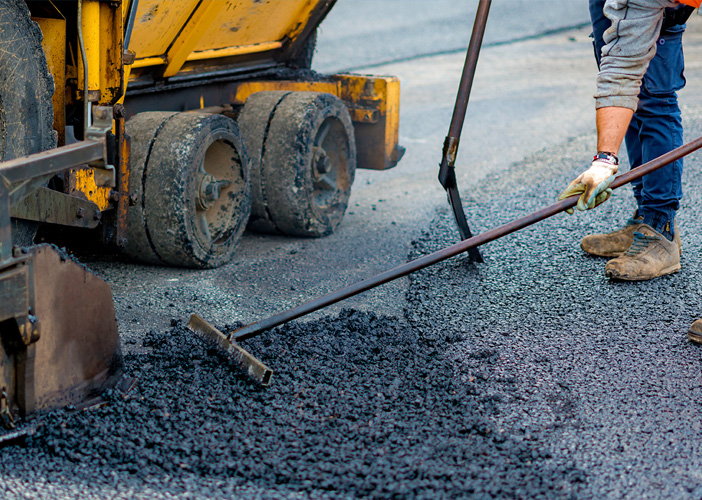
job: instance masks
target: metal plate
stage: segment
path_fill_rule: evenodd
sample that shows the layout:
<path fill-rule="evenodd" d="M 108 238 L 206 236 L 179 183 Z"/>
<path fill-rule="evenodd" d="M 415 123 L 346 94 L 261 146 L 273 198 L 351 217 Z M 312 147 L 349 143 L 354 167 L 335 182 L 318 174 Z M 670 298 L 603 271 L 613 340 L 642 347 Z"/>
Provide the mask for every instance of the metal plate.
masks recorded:
<path fill-rule="evenodd" d="M 40 245 L 34 252 L 33 260 L 35 296 L 35 315 L 41 323 L 41 338 L 27 350 L 34 350 L 27 362 L 23 375 L 27 390 L 33 392 L 34 401 L 27 400 L 27 411 L 47 409 L 78 403 L 99 394 L 118 381 L 122 370 L 122 358 L 112 296 L 109 285 L 82 266 L 74 262 L 49 245 Z"/>

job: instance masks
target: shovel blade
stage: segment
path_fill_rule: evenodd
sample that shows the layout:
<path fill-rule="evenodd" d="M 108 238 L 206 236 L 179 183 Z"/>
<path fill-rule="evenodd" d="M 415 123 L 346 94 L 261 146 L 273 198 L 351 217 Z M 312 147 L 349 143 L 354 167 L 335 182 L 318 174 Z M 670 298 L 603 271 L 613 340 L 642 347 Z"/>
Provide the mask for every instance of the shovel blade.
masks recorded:
<path fill-rule="evenodd" d="M 269 385 L 273 373 L 272 370 L 255 357 L 245 350 L 235 342 L 230 341 L 228 337 L 214 327 L 197 314 L 193 314 L 190 319 L 188 326 L 190 330 L 199 335 L 209 343 L 228 355 L 238 369 L 250 379 L 265 387 Z"/>
<path fill-rule="evenodd" d="M 457 187 L 454 185 L 446 188 L 449 202 L 452 208 L 455 220 L 457 225 L 462 242 L 474 236 L 469 228 Z M 474 262 L 483 263 L 484 261 L 478 247 L 473 247 L 468 250 L 469 259 Z"/>

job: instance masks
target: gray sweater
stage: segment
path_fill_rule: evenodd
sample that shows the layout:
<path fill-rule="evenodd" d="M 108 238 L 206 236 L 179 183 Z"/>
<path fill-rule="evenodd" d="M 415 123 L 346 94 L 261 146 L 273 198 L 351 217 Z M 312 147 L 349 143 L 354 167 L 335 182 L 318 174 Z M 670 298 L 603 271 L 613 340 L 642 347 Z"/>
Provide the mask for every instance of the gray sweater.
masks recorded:
<path fill-rule="evenodd" d="M 659 36 L 665 7 L 675 7 L 679 2 L 668 0 L 606 0 L 604 11 L 605 16 L 612 21 L 612 26 L 604 32 L 605 45 L 602 50 L 602 56 L 597 83 L 596 108 L 614 106 L 636 110 L 643 76 L 656 51 L 656 43 Z"/>

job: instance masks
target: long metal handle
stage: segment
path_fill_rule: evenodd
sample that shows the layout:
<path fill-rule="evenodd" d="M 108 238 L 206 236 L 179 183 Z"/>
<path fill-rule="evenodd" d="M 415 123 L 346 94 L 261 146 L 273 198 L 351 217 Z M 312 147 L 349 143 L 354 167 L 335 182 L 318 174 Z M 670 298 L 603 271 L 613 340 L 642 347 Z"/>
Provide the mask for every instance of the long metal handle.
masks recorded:
<path fill-rule="evenodd" d="M 487 23 L 491 0 L 480 0 L 477 11 L 470 42 L 468 48 L 448 134 L 444 142 L 439 172 L 439 181 L 446 191 L 458 228 L 462 240 L 467 240 L 473 236 L 468 225 L 458 190 L 455 169 L 455 164 L 461 135 L 481 47 Z M 482 258 L 477 248 L 471 248 L 468 253 L 472 261 L 483 262 Z"/>
<path fill-rule="evenodd" d="M 497 239 L 564 211 L 575 206 L 579 197 L 575 195 L 531 214 L 458 243 L 444 249 L 392 269 L 296 307 L 240 329 L 229 335 L 237 342 L 253 337 L 269 329 L 323 308 L 360 293 L 404 276 L 460 254 L 469 249 Z M 702 147 L 702 137 L 695 140 L 641 166 L 617 177 L 610 187 L 615 189 L 644 176 L 689 154 Z"/>
<path fill-rule="evenodd" d="M 487 23 L 490 8 L 491 4 L 491 0 L 480 0 L 467 53 L 456 102 L 448 134 L 449 137 L 459 139 L 465 119 L 467 107 L 476 71 L 479 56 Z"/>

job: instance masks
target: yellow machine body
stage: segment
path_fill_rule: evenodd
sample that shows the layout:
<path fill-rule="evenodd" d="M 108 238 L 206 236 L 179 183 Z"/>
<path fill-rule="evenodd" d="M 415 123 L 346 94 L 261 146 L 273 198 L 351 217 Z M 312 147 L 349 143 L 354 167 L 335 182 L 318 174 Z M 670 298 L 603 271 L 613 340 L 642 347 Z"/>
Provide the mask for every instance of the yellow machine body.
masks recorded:
<path fill-rule="evenodd" d="M 327 0 L 286 0 L 282 9 L 279 0 L 184 0 L 177 2 L 162 0 L 139 0 L 128 50 L 134 53 L 135 61 L 126 68 L 132 82 L 147 74 L 157 74 L 163 77 L 181 77 L 263 61 L 285 59 L 288 50 L 318 25 L 334 3 Z M 398 147 L 400 83 L 396 77 L 369 77 L 358 75 L 333 75 L 324 79 L 287 81 L 254 79 L 244 81 L 230 93 L 229 104 L 243 105 L 247 97 L 256 92 L 273 90 L 324 92 L 334 94 L 346 103 L 354 123 L 360 168 L 383 170 L 395 166 L 403 151 Z M 204 108 L 223 104 L 209 100 L 204 93 L 199 100 L 199 107 Z"/>
<path fill-rule="evenodd" d="M 133 115 L 127 95 L 131 85 L 144 78 L 175 79 L 229 69 L 283 60 L 314 30 L 334 4 L 332 0 L 286 0 L 284 8 L 275 0 L 138 0 L 129 31 L 128 48 L 124 37 L 133 1 L 111 2 L 82 0 L 82 35 L 88 70 L 88 100 L 94 105 L 112 106 L 124 102 L 129 116 Z M 398 146 L 400 83 L 396 77 L 369 77 L 357 75 L 332 75 L 308 80 L 298 79 L 293 81 L 253 78 L 232 84 L 227 104 L 242 104 L 251 93 L 269 90 L 327 92 L 336 95 L 347 104 L 353 120 L 356 135 L 359 168 L 387 169 L 396 165 L 404 151 Z M 83 100 L 85 75 L 79 40 L 66 38 L 71 20 L 51 2 L 33 2 L 33 19 L 40 25 L 44 38 L 42 43 L 56 87 L 54 96 L 55 124 L 60 146 L 65 143 L 66 109 Z M 110 196 L 111 188 L 96 185 L 90 172 L 75 168 L 69 174 L 72 193 L 80 192 L 103 211 L 116 207 Z M 203 92 L 197 100 L 197 105 L 174 111 L 222 105 Z M 190 92 L 197 94 L 201 90 L 194 84 Z"/>
<path fill-rule="evenodd" d="M 137 58 L 132 67 L 165 66 L 163 76 L 169 77 L 188 70 L 187 62 L 212 60 L 245 54 L 269 52 L 282 48 L 286 40 L 295 40 L 303 31 L 314 11 L 328 2 L 317 0 L 286 0 L 283 9 L 279 1 L 235 0 L 183 0 L 176 2 L 164 0 L 141 0 L 138 6 L 132 39 L 129 48 L 135 52 Z"/>

